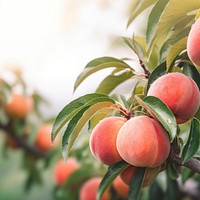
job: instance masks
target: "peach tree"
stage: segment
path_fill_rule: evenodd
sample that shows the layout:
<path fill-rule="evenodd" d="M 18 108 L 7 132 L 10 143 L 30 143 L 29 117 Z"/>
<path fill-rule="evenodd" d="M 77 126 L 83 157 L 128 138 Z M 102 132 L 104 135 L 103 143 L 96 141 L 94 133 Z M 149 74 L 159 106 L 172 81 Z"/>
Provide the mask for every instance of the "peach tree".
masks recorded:
<path fill-rule="evenodd" d="M 16 156 L 19 152 L 21 168 L 26 172 L 26 176 L 24 180 L 24 189 L 29 192 L 33 185 L 38 184 L 42 184 L 44 180 L 43 173 L 50 165 L 51 161 L 55 157 L 57 149 L 51 142 L 50 135 L 52 127 L 52 119 L 46 119 L 41 111 L 41 105 L 50 106 L 46 99 L 31 87 L 26 81 L 24 75 L 17 65 L 13 65 L 3 70 L 0 80 L 0 121 L 1 145 L 1 153 L 4 159 L 10 161 L 10 154 Z M 41 166 L 37 165 L 41 162 Z M 17 162 L 16 158 L 15 162 Z"/>
<path fill-rule="evenodd" d="M 133 53 L 133 58 L 116 58 L 107 56 L 94 59 L 88 63 L 78 77 L 74 85 L 74 92 L 81 83 L 91 75 L 101 70 L 111 68 L 111 73 L 102 80 L 94 93 L 86 94 L 72 101 L 64 107 L 56 117 L 51 135 L 53 142 L 59 132 L 63 129 L 62 142 L 63 158 L 67 158 L 76 140 L 84 127 L 88 126 L 88 132 L 92 132 L 89 145 L 93 155 L 102 163 L 108 166 L 107 170 L 98 189 L 97 198 L 99 200 L 105 191 L 111 186 L 113 181 L 130 167 L 134 167 L 134 172 L 130 173 L 128 182 L 129 188 L 128 199 L 138 199 L 143 196 L 144 188 L 148 185 L 148 199 L 177 199 L 181 184 L 185 183 L 189 178 L 199 181 L 200 165 L 200 113 L 199 108 L 200 96 L 199 92 L 200 86 L 200 35 L 200 18 L 200 0 L 184 0 L 180 1 L 176 0 L 136 0 L 132 2 L 130 16 L 126 27 L 131 27 L 137 17 L 146 13 L 147 19 L 142 36 L 138 36 L 134 32 L 133 36 L 119 38 Z M 128 94 L 123 93 L 123 89 L 120 93 L 115 93 L 115 89 L 129 81 L 131 85 Z M 159 178 L 164 176 L 165 183 L 159 185 Z M 152 178 L 148 172 L 156 168 Z M 151 178 L 153 179 L 149 184 L 144 183 Z M 106 119 L 115 119 L 105 123 Z M 120 118 L 120 124 L 116 121 Z"/>

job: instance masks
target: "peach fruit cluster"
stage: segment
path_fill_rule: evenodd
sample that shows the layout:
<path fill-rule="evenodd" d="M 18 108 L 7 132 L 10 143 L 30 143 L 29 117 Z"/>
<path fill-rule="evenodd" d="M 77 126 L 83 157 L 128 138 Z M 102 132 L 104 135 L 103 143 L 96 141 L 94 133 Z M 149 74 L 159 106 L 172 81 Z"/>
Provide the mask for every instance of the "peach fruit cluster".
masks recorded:
<path fill-rule="evenodd" d="M 124 117 L 120 117 L 116 116 L 108 117 L 100 121 L 94 128 L 90 137 L 90 148 L 92 153 L 97 160 L 107 165 L 111 165 L 123 160 L 130 164 L 130 167 L 126 168 L 120 175 L 121 180 L 128 185 L 137 167 L 146 167 L 147 169 L 143 186 L 148 186 L 155 178 L 159 172 L 161 166 L 168 158 L 170 151 L 170 140 L 167 132 L 159 121 L 147 115 L 142 115 L 138 116 L 135 116 L 128 120 Z M 148 92 L 147 96 L 153 96 L 158 98 L 165 103 L 175 116 L 177 123 L 184 123 L 191 119 L 199 109 L 200 97 L 199 89 L 194 81 L 187 76 L 181 73 L 169 73 L 160 77 L 152 83 Z"/>

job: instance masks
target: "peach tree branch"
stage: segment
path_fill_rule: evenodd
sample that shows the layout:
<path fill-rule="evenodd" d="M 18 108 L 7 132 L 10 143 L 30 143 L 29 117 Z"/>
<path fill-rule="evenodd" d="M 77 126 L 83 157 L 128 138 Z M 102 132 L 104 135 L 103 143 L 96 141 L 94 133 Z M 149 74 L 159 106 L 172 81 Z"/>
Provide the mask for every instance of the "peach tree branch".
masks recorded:
<path fill-rule="evenodd" d="M 4 125 L 0 123 L 0 129 L 4 130 L 3 132 L 8 135 L 15 141 L 18 146 L 26 151 L 31 154 L 39 158 L 46 158 L 47 156 L 47 154 L 43 151 L 38 148 L 37 147 L 30 144 L 23 138 L 19 137 L 12 128 L 12 125 L 9 123 L 5 125 Z"/>

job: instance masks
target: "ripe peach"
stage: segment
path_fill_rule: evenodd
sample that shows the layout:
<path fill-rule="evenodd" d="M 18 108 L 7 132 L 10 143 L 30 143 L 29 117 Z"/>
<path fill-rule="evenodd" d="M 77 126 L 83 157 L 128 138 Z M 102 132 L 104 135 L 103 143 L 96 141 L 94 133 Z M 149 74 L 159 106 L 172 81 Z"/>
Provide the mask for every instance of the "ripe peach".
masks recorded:
<path fill-rule="evenodd" d="M 144 180 L 143 185 L 143 187 L 148 186 L 154 181 L 159 172 L 160 168 L 161 167 L 156 167 L 158 168 L 147 168 L 147 169 Z M 128 185 L 129 185 L 132 177 L 135 172 L 136 168 L 137 167 L 130 165 L 132 166 L 127 167 L 124 171 L 122 171 L 120 175 L 119 175 L 122 180 Z"/>
<path fill-rule="evenodd" d="M 200 36 L 199 38 L 200 32 L 200 18 L 198 19 L 197 19 L 195 23 L 192 26 L 188 36 L 187 43 L 187 49 L 188 55 L 191 61 L 196 65 L 200 66 Z"/>
<path fill-rule="evenodd" d="M 8 115 L 10 117 L 21 119 L 27 116 L 27 114 L 31 111 L 33 104 L 32 99 L 31 97 L 27 97 L 14 93 L 13 93 L 10 100 L 5 106 L 5 111 Z"/>
<path fill-rule="evenodd" d="M 195 82 L 189 77 L 183 74 L 179 73 L 170 73 L 160 77 L 155 81 L 152 84 L 147 94 L 147 96 L 154 96 L 158 98 L 164 102 L 174 114 L 176 118 L 176 120 L 178 124 L 183 123 L 187 121 L 193 117 L 198 110 L 200 102 L 200 95 L 199 90 Z"/>
<path fill-rule="evenodd" d="M 80 168 L 80 166 L 78 162 L 75 157 L 70 157 L 66 160 L 68 161 L 61 160 L 58 162 L 56 164 L 54 168 L 54 175 L 55 181 L 57 185 L 62 186 L 68 179 L 72 173 L 73 173 Z"/>
<path fill-rule="evenodd" d="M 170 150 L 170 143 L 169 138 L 167 133 L 160 123 L 154 119 L 150 118 L 146 116 L 136 116 L 127 121 L 121 128 L 118 134 L 117 139 L 117 149 L 121 157 L 128 163 L 135 166 L 140 167 L 148 167 L 152 168 L 160 166 L 167 158 L 169 154 Z"/>
<path fill-rule="evenodd" d="M 50 124 L 42 124 L 39 128 L 37 132 L 36 139 L 36 146 L 42 150 L 44 151 L 48 151 L 54 148 L 57 144 L 56 142 L 54 143 L 52 143 L 51 139 L 51 135 L 52 125 Z"/>
<path fill-rule="evenodd" d="M 101 182 L 102 178 L 100 177 L 94 177 L 90 179 L 85 182 L 81 188 L 80 192 L 79 197 L 80 200 L 96 200 L 98 189 L 99 186 Z M 110 195 L 109 190 L 106 190 L 103 195 L 102 194 L 101 200 L 110 200 Z"/>
<path fill-rule="evenodd" d="M 119 131 L 122 126 L 126 121 L 127 120 L 121 117 L 109 117 L 100 121 L 95 127 L 92 132 L 90 139 L 90 148 L 93 155 L 100 161 L 105 164 L 110 165 L 122 160 L 117 150 L 116 145 L 116 141 L 117 135 Z"/>
<path fill-rule="evenodd" d="M 113 182 L 113 186 L 118 195 L 126 199 L 128 198 L 129 186 L 119 177 L 121 176 L 117 176 Z"/>

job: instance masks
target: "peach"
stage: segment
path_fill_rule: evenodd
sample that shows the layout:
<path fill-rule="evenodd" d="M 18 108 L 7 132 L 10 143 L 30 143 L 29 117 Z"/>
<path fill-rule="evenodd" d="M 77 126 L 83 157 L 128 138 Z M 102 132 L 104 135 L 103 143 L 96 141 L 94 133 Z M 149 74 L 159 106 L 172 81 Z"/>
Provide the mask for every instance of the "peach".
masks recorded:
<path fill-rule="evenodd" d="M 143 187 L 148 186 L 154 181 L 160 170 L 160 167 L 156 167 L 158 168 L 147 168 L 147 169 L 144 180 L 143 185 Z M 120 177 L 123 181 L 125 183 L 128 185 L 130 184 L 132 176 L 133 176 L 137 167 L 131 165 L 121 172 Z"/>
<path fill-rule="evenodd" d="M 116 144 L 117 142 L 117 149 L 120 155 L 125 161 L 131 165 L 139 167 L 147 167 L 154 168 L 159 166 L 164 163 L 168 156 L 170 151 L 170 143 L 169 138 L 167 133 L 160 123 L 154 119 L 146 116 L 136 116 L 127 121 L 121 128 L 118 134 Z"/>
<path fill-rule="evenodd" d="M 152 84 L 147 94 L 147 96 L 154 96 L 158 98 L 164 102 L 174 114 L 176 118 L 177 123 L 180 124 L 185 122 L 192 118 L 198 110 L 200 101 L 200 95 L 199 90 L 195 82 L 189 77 L 183 74 L 179 73 L 170 73 L 160 77 L 152 83 Z"/>
<path fill-rule="evenodd" d="M 53 149 L 57 144 L 57 143 L 56 141 L 53 145 L 51 139 L 51 137 L 52 125 L 50 124 L 42 124 L 39 128 L 36 134 L 36 146 L 42 150 L 44 151 L 48 151 Z"/>
<path fill-rule="evenodd" d="M 200 36 L 199 38 L 200 34 L 200 18 L 198 19 L 197 19 L 195 23 L 192 26 L 188 36 L 187 43 L 187 49 L 188 55 L 190 59 L 195 65 L 200 66 Z"/>
<path fill-rule="evenodd" d="M 66 160 L 68 161 L 61 160 L 57 162 L 54 168 L 54 175 L 55 181 L 57 185 L 62 186 L 68 179 L 72 173 L 73 173 L 80 168 L 80 166 L 76 158 L 74 157 L 70 157 Z"/>
<path fill-rule="evenodd" d="M 82 187 L 81 187 L 79 196 L 79 200 L 96 200 L 98 189 L 102 179 L 101 177 L 94 177 L 90 179 L 85 182 Z M 109 190 L 106 190 L 103 195 L 102 194 L 101 200 L 110 200 L 110 195 Z"/>
<path fill-rule="evenodd" d="M 115 117 L 117 116 L 113 117 L 109 117 L 102 120 L 96 125 L 91 134 L 90 141 L 90 148 L 93 155 L 100 161 L 105 164 L 110 165 L 122 160 L 117 150 L 116 145 L 116 139 L 119 131 L 122 126 L 126 121 L 126 119 L 121 117 Z"/>
<path fill-rule="evenodd" d="M 121 176 L 117 176 L 113 182 L 113 186 L 115 190 L 119 196 L 124 198 L 126 199 L 128 198 L 129 186 L 119 177 Z"/>
<path fill-rule="evenodd" d="M 31 97 L 27 97 L 14 93 L 13 93 L 11 97 L 9 102 L 5 105 L 5 111 L 9 117 L 11 117 L 21 119 L 25 118 L 30 111 L 31 111 L 33 105 L 32 99 Z"/>

